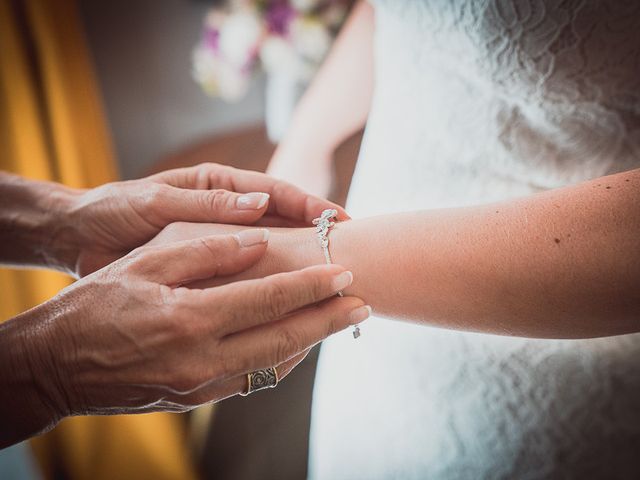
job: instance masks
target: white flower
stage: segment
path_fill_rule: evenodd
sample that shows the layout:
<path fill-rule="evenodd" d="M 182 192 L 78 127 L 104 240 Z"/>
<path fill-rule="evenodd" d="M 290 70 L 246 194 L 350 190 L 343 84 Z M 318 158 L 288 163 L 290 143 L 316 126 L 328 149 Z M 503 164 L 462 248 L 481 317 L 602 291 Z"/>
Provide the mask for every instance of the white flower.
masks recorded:
<path fill-rule="evenodd" d="M 300 64 L 296 52 L 291 43 L 279 36 L 271 36 L 264 41 L 260 53 L 260 58 L 265 69 L 269 73 L 283 73 L 296 77 L 300 75 Z"/>
<path fill-rule="evenodd" d="M 220 52 L 225 59 L 234 66 L 242 68 L 247 64 L 255 53 L 262 33 L 261 23 L 254 11 L 248 10 L 230 15 L 222 25 L 220 31 Z"/>
<path fill-rule="evenodd" d="M 208 94 L 218 96 L 227 101 L 232 102 L 241 99 L 246 93 L 249 87 L 250 80 L 250 76 L 226 62 L 209 49 L 205 47 L 199 46 L 193 51 L 193 65 L 192 76 L 202 87 Z"/>
<path fill-rule="evenodd" d="M 320 63 L 329 49 L 331 44 L 331 35 L 325 26 L 319 21 L 308 18 L 300 17 L 293 21 L 290 29 L 292 41 L 300 55 L 313 62 Z"/>
<path fill-rule="evenodd" d="M 241 71 L 226 62 L 220 64 L 220 69 L 217 76 L 219 96 L 229 102 L 233 102 L 238 101 L 244 97 L 247 93 L 250 85 L 250 76 L 241 72 Z"/>
<path fill-rule="evenodd" d="M 204 84 L 208 83 L 209 79 L 214 75 L 216 69 L 214 57 L 209 50 L 201 45 L 199 45 L 193 50 L 192 74 L 193 78 L 199 83 Z"/>

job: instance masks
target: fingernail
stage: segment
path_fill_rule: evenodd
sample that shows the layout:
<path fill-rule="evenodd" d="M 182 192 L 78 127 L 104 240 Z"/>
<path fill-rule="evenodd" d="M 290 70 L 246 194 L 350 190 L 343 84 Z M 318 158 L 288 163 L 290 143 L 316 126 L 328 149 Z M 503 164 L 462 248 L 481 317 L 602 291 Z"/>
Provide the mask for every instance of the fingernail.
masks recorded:
<path fill-rule="evenodd" d="M 236 201 L 236 208 L 243 210 L 255 210 L 263 208 L 267 203 L 269 199 L 269 194 L 261 192 L 253 192 L 245 194 L 238 197 Z"/>
<path fill-rule="evenodd" d="M 372 310 L 368 304 L 363 306 L 359 307 L 350 312 L 349 317 L 349 322 L 354 325 L 362 322 L 371 316 Z"/>
<path fill-rule="evenodd" d="M 353 275 L 351 271 L 346 271 L 339 274 L 333 278 L 332 285 L 333 290 L 337 292 L 342 290 L 348 287 L 353 281 Z"/>
<path fill-rule="evenodd" d="M 248 247 L 264 243 L 268 241 L 270 233 L 268 229 L 249 229 L 239 232 L 237 235 L 238 240 L 241 247 Z"/>

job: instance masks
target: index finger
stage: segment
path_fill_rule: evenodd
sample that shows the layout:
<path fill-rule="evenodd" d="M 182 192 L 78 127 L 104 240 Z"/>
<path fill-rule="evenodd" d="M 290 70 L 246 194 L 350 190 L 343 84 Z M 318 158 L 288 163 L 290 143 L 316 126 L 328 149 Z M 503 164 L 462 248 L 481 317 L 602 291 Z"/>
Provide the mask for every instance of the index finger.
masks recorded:
<path fill-rule="evenodd" d="M 291 184 L 256 171 L 242 170 L 227 166 L 210 163 L 206 163 L 193 167 L 171 170 L 155 175 L 154 179 L 167 183 L 180 188 L 188 188 L 209 189 L 213 188 L 224 189 L 240 193 L 261 192 L 270 194 L 270 199 L 266 215 L 287 220 L 289 225 L 310 225 L 313 219 L 318 217 L 326 209 L 336 209 L 338 213 L 337 220 L 342 221 L 350 218 L 343 208 L 327 200 L 308 194 Z"/>
<path fill-rule="evenodd" d="M 223 336 L 277 320 L 288 313 L 309 305 L 314 304 L 333 296 L 351 284 L 353 279 L 352 273 L 338 265 L 331 265 L 319 265 L 296 271 L 281 273 L 258 279 L 247 280 L 193 292 L 194 295 L 201 295 L 190 303 L 193 308 L 201 309 L 205 315 L 210 313 L 213 304 L 224 320 L 217 328 L 217 332 Z"/>

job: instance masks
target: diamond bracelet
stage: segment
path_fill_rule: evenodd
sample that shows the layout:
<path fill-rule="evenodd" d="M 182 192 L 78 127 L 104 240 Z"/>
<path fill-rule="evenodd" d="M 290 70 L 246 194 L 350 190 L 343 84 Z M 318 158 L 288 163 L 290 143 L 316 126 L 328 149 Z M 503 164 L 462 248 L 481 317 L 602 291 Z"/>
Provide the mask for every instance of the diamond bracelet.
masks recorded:
<path fill-rule="evenodd" d="M 312 223 L 316 226 L 316 234 L 319 240 L 319 242 L 327 264 L 331 264 L 333 263 L 329 248 L 329 242 L 328 235 L 330 230 L 335 224 L 334 220 L 337 215 L 337 210 L 333 209 L 325 209 L 319 218 L 314 219 Z M 356 340 L 360 335 L 360 329 L 359 325 L 354 325 L 353 336 Z M 343 298 L 343 292 L 339 291 L 337 295 Z"/>

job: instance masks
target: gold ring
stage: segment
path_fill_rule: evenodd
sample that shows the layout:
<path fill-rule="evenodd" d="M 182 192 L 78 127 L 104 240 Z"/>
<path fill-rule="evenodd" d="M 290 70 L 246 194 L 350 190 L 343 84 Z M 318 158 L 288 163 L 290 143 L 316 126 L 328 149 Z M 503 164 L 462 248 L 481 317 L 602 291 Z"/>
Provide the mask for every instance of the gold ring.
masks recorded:
<path fill-rule="evenodd" d="M 256 391 L 257 391 L 269 388 L 275 388 L 279 381 L 278 373 L 276 367 L 271 367 L 255 371 L 251 373 L 247 374 L 247 384 L 246 391 L 240 393 L 241 396 L 246 396 Z"/>

